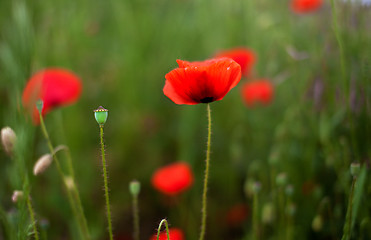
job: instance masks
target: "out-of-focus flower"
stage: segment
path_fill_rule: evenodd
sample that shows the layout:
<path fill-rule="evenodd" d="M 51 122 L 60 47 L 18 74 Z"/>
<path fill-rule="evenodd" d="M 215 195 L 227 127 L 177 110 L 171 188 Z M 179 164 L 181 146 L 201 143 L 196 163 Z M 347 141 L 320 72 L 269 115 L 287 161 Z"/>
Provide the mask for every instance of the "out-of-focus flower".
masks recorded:
<path fill-rule="evenodd" d="M 291 9 L 295 12 L 300 14 L 303 13 L 307 13 L 312 12 L 317 10 L 322 6 L 323 2 L 322 0 L 292 0 L 291 3 Z"/>
<path fill-rule="evenodd" d="M 169 232 L 170 240 L 184 240 L 184 234 L 182 230 L 178 228 L 169 228 Z M 166 231 L 163 231 L 159 236 L 159 240 L 167 240 L 167 235 Z M 151 236 L 150 240 L 157 240 L 157 234 L 155 234 Z"/>
<path fill-rule="evenodd" d="M 246 219 L 248 216 L 248 208 L 246 204 L 244 204 L 240 203 L 233 206 L 229 209 L 226 215 L 226 221 L 229 226 L 233 227 L 237 227 L 241 225 Z"/>
<path fill-rule="evenodd" d="M 39 124 L 39 114 L 35 104 L 39 100 L 43 101 L 42 115 L 44 115 L 57 107 L 75 103 L 80 96 L 82 88 L 82 84 L 79 78 L 74 74 L 66 70 L 57 68 L 50 68 L 38 72 L 31 77 L 27 83 L 23 92 L 22 99 L 23 105 L 31 114 L 35 124 Z"/>
<path fill-rule="evenodd" d="M 201 62 L 190 62 L 179 60 L 177 60 L 179 67 L 171 71 L 165 75 L 166 81 L 163 90 L 164 94 L 177 104 L 182 104 L 193 105 L 201 103 L 209 103 L 215 101 L 221 100 L 231 89 L 237 85 L 241 78 L 241 69 L 240 65 L 230 58 L 220 58 L 218 59 L 212 59 Z"/>
<path fill-rule="evenodd" d="M 12 198 L 12 202 L 16 203 L 19 199 L 23 197 L 24 193 L 23 195 L 23 191 L 15 190 L 13 193 Z"/>
<path fill-rule="evenodd" d="M 35 164 L 33 170 L 35 176 L 40 174 L 44 172 L 50 165 L 52 162 L 53 158 L 51 154 L 45 154 L 39 158 Z"/>
<path fill-rule="evenodd" d="M 173 163 L 163 167 L 157 170 L 153 175 L 151 181 L 153 186 L 159 191 L 167 195 L 175 195 L 180 193 L 188 189 L 192 185 L 194 181 L 194 177 L 192 171 L 190 167 L 187 163 L 183 162 L 176 162 L 178 163 Z"/>
<path fill-rule="evenodd" d="M 12 128 L 8 127 L 5 127 L 1 129 L 1 140 L 3 147 L 5 151 L 9 156 L 12 155 L 14 146 L 16 139 L 16 135 Z"/>
<path fill-rule="evenodd" d="M 221 51 L 215 54 L 215 58 L 226 57 L 231 58 L 241 66 L 241 71 L 242 75 L 247 76 L 250 74 L 253 65 L 256 61 L 256 54 L 251 50 L 246 48 L 240 47 L 224 51 Z"/>
<path fill-rule="evenodd" d="M 259 102 L 266 105 L 270 103 L 273 97 L 273 86 L 271 82 L 263 79 L 264 80 L 257 80 L 245 83 L 242 88 L 242 97 L 245 103 L 249 106 L 253 106 L 254 104 Z"/>

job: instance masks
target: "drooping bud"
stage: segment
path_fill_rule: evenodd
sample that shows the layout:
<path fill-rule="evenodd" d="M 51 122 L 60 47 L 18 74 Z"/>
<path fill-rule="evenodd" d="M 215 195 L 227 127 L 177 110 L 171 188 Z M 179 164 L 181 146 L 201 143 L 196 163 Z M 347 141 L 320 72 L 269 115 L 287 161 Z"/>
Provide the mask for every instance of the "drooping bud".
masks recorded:
<path fill-rule="evenodd" d="M 95 118 L 97 122 L 100 126 L 103 126 L 105 123 L 108 117 L 108 110 L 104 108 L 101 106 L 99 107 L 95 110 L 94 111 Z"/>
<path fill-rule="evenodd" d="M 137 196 L 140 192 L 141 186 L 139 181 L 135 180 L 134 180 L 130 182 L 129 187 L 130 192 L 133 196 Z"/>
<path fill-rule="evenodd" d="M 13 193 L 12 198 L 12 202 L 15 203 L 21 198 L 23 197 L 23 191 L 15 190 Z"/>
<path fill-rule="evenodd" d="M 34 167 L 33 171 L 35 176 L 36 176 L 42 173 L 49 167 L 52 162 L 53 159 L 51 154 L 44 154 L 38 159 L 34 166 Z"/>
<path fill-rule="evenodd" d="M 16 135 L 14 131 L 9 127 L 5 127 L 1 129 L 1 141 L 4 149 L 6 153 L 10 156 L 11 156 L 13 152 L 14 146 L 16 139 Z"/>

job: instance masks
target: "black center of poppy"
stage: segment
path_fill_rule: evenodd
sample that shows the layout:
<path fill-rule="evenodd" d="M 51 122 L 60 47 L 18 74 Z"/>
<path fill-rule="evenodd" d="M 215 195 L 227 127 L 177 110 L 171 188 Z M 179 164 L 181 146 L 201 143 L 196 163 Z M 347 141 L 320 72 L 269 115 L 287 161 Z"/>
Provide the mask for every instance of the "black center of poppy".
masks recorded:
<path fill-rule="evenodd" d="M 200 100 L 202 104 L 203 103 L 209 103 L 213 101 L 213 97 L 208 97 L 204 98 Z"/>

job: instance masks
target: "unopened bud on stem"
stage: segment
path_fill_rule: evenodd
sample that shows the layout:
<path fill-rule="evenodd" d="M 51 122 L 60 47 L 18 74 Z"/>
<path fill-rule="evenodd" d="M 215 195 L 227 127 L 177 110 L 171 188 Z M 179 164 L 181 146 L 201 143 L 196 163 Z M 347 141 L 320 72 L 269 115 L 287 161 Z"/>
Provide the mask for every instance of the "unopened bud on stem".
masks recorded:
<path fill-rule="evenodd" d="M 51 154 L 45 154 L 39 158 L 35 164 L 34 167 L 33 171 L 35 176 L 36 176 L 42 173 L 49 167 L 52 162 L 53 159 Z"/>
<path fill-rule="evenodd" d="M 103 126 L 105 123 L 108 117 L 108 110 L 104 108 L 101 106 L 99 107 L 95 110 L 94 111 L 95 118 L 97 122 L 100 126 Z"/>
<path fill-rule="evenodd" d="M 9 127 L 5 127 L 1 129 L 1 140 L 3 147 L 5 151 L 9 156 L 12 155 L 16 139 L 16 135 L 14 131 Z"/>
<path fill-rule="evenodd" d="M 140 192 L 140 190 L 141 186 L 139 181 L 135 180 L 134 180 L 130 182 L 129 187 L 130 192 L 133 196 L 137 196 Z"/>
<path fill-rule="evenodd" d="M 23 191 L 15 190 L 13 193 L 12 198 L 12 202 L 16 203 L 19 199 L 23 197 Z"/>

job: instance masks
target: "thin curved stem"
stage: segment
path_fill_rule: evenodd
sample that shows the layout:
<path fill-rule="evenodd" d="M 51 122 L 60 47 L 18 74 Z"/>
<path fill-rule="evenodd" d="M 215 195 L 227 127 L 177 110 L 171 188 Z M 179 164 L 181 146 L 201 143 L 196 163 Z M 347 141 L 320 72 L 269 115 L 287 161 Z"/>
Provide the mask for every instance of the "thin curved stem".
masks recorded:
<path fill-rule="evenodd" d="M 210 160 L 210 156 L 211 136 L 211 113 L 210 104 L 207 104 L 208 125 L 208 135 L 207 144 L 206 159 L 206 163 L 204 179 L 203 191 L 202 200 L 202 210 L 201 231 L 199 239 L 199 240 L 203 240 L 205 236 L 206 228 L 207 208 L 207 191 L 209 172 Z"/>
<path fill-rule="evenodd" d="M 90 240 L 90 237 L 86 219 L 84 214 L 82 205 L 80 200 L 79 193 L 75 185 L 71 188 L 65 180 L 67 176 L 63 172 L 61 165 L 58 159 L 53 146 L 50 139 L 49 135 L 44 122 L 42 114 L 39 114 L 40 118 L 40 126 L 49 148 L 49 150 L 53 157 L 55 163 L 57 167 L 58 172 L 66 189 L 68 200 L 71 206 L 74 215 L 77 221 L 82 237 L 86 240 Z M 74 183 L 73 175 L 71 177 Z"/>
<path fill-rule="evenodd" d="M 32 205 L 31 200 L 29 196 L 27 196 L 27 199 L 26 199 L 29 212 L 33 228 L 34 232 L 34 236 L 35 240 L 39 240 L 39 236 L 37 228 L 36 220 L 35 219 L 35 215 Z"/>
<path fill-rule="evenodd" d="M 105 195 L 106 205 L 107 217 L 108 225 L 108 229 L 110 240 L 113 240 L 112 226 L 111 219 L 111 215 L 110 204 L 108 186 L 107 168 L 106 164 L 105 153 L 103 137 L 104 133 L 103 132 L 103 125 L 100 125 L 100 140 L 101 148 L 103 171 L 104 183 Z"/>
<path fill-rule="evenodd" d="M 157 240 L 159 240 L 159 238 L 161 230 L 162 225 L 165 224 L 166 231 L 167 235 L 167 240 L 170 240 L 169 230 L 168 225 L 168 223 L 166 219 L 162 219 L 159 225 L 157 232 Z"/>

